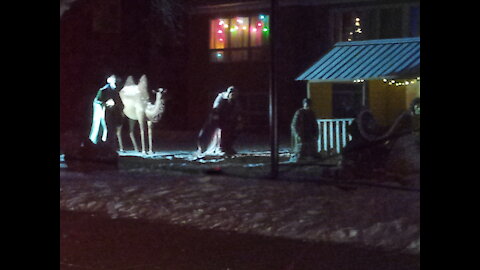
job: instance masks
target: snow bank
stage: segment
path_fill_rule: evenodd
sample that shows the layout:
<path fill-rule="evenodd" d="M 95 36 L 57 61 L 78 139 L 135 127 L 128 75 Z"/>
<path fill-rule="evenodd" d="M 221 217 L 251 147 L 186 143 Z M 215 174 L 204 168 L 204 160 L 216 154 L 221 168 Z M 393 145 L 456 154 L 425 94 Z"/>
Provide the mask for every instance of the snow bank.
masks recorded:
<path fill-rule="evenodd" d="M 328 241 L 340 243 L 350 243 L 416 254 L 420 253 L 419 220 L 419 192 L 366 186 L 351 187 L 347 189 L 334 185 L 238 178 L 221 176 L 162 176 L 144 173 L 99 172 L 94 174 L 76 173 L 60 170 L 60 209 L 65 210 L 94 212 L 107 215 L 113 218 L 124 218 L 158 220 L 174 224 L 194 226 L 203 229 L 211 229 L 249 233 L 311 241 Z"/>

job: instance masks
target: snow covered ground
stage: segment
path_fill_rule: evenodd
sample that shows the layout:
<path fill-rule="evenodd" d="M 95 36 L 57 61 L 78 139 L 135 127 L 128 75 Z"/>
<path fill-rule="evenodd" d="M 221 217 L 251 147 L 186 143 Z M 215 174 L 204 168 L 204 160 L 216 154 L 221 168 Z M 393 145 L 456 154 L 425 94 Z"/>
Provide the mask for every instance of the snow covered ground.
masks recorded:
<path fill-rule="evenodd" d="M 117 169 L 107 168 L 98 169 L 84 165 L 79 169 L 68 168 L 60 155 L 60 210 L 94 212 L 116 218 L 143 219 L 181 225 L 188 225 L 203 229 L 211 229 L 289 238 L 316 242 L 323 241 L 339 243 L 349 243 L 413 254 L 420 254 L 420 206 L 419 175 L 410 175 L 410 185 L 406 186 L 387 180 L 360 179 L 347 181 L 329 176 L 334 163 L 323 166 L 316 164 L 293 165 L 287 163 L 288 152 L 281 148 L 279 176 L 276 180 L 268 179 L 269 166 L 269 153 L 264 151 L 242 152 L 234 159 L 218 158 L 195 160 L 190 151 L 172 151 L 158 152 L 150 156 L 143 156 L 129 152 L 121 154 Z"/>

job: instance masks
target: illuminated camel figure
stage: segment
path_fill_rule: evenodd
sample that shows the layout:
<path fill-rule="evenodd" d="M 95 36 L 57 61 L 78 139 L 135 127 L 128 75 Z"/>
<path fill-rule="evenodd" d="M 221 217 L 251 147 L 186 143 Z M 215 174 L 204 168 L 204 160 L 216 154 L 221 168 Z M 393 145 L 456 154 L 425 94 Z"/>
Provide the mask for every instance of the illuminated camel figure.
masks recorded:
<path fill-rule="evenodd" d="M 149 100 L 147 80 L 146 75 L 142 75 L 138 84 L 134 83 L 132 76 L 128 76 L 124 86 L 119 93 L 121 99 L 124 105 L 124 109 L 123 111 L 126 117 L 129 118 L 129 134 L 133 144 L 135 151 L 139 151 L 134 134 L 134 129 L 135 121 L 138 121 L 140 130 L 142 149 L 142 154 L 146 154 L 145 147 L 145 126 L 147 125 L 148 129 L 149 145 L 149 149 L 148 154 L 153 154 L 152 145 L 152 125 L 160 120 L 164 111 L 164 101 L 161 96 L 167 91 L 162 88 L 153 91 L 156 96 L 154 105 Z M 121 125 L 117 130 L 117 136 L 118 138 L 120 151 L 123 151 L 123 147 L 121 133 Z"/>

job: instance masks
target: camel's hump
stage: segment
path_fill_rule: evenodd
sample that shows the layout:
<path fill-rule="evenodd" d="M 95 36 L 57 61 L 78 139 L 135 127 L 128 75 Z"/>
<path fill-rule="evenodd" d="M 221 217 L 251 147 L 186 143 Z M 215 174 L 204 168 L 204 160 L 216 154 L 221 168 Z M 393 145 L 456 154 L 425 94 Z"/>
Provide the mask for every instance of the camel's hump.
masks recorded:
<path fill-rule="evenodd" d="M 134 81 L 132 76 L 130 76 L 132 75 L 128 76 L 124 85 L 125 86 L 135 85 Z"/>
<path fill-rule="evenodd" d="M 138 86 L 140 90 L 140 91 L 144 91 L 147 92 L 148 90 L 148 84 L 146 75 L 144 75 L 146 74 L 142 75 L 139 81 Z"/>

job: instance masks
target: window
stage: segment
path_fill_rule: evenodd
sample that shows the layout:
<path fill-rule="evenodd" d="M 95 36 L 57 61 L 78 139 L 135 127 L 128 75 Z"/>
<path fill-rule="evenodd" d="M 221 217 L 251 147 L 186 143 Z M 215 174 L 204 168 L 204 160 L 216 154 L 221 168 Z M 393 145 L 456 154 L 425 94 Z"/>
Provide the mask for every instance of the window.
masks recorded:
<path fill-rule="evenodd" d="M 339 12 L 335 14 L 335 41 L 349 41 L 362 40 L 373 39 L 375 35 L 375 30 L 373 18 L 374 18 L 374 10 L 365 10 L 361 11 L 347 11 Z"/>
<path fill-rule="evenodd" d="M 416 7 L 411 7 L 410 10 L 410 21 L 409 25 L 410 27 L 409 32 L 410 30 L 410 36 L 419 36 L 420 34 L 420 9 L 417 5 Z"/>
<path fill-rule="evenodd" d="M 395 5 L 387 5 L 363 7 L 358 9 L 346 8 L 337 9 L 333 10 L 331 15 L 332 35 L 333 42 L 393 38 L 397 38 L 415 36 L 419 36 L 420 30 L 420 18 L 419 5 L 405 4 L 399 4 Z"/>
<path fill-rule="evenodd" d="M 360 110 L 362 106 L 362 84 L 347 84 L 337 83 L 333 85 L 332 108 L 332 116 L 336 118 L 353 118 L 357 115 Z"/>
<path fill-rule="evenodd" d="M 381 9 L 379 13 L 379 23 L 382 27 L 379 27 L 379 38 L 383 39 L 390 38 L 395 38 L 402 37 L 402 8 L 388 8 L 386 9 Z"/>
<path fill-rule="evenodd" d="M 210 58 L 212 62 L 233 62 L 253 60 L 265 60 L 266 53 L 264 47 L 268 45 L 269 31 L 269 16 L 261 14 L 256 16 L 244 17 L 219 18 L 211 20 L 210 25 Z"/>

